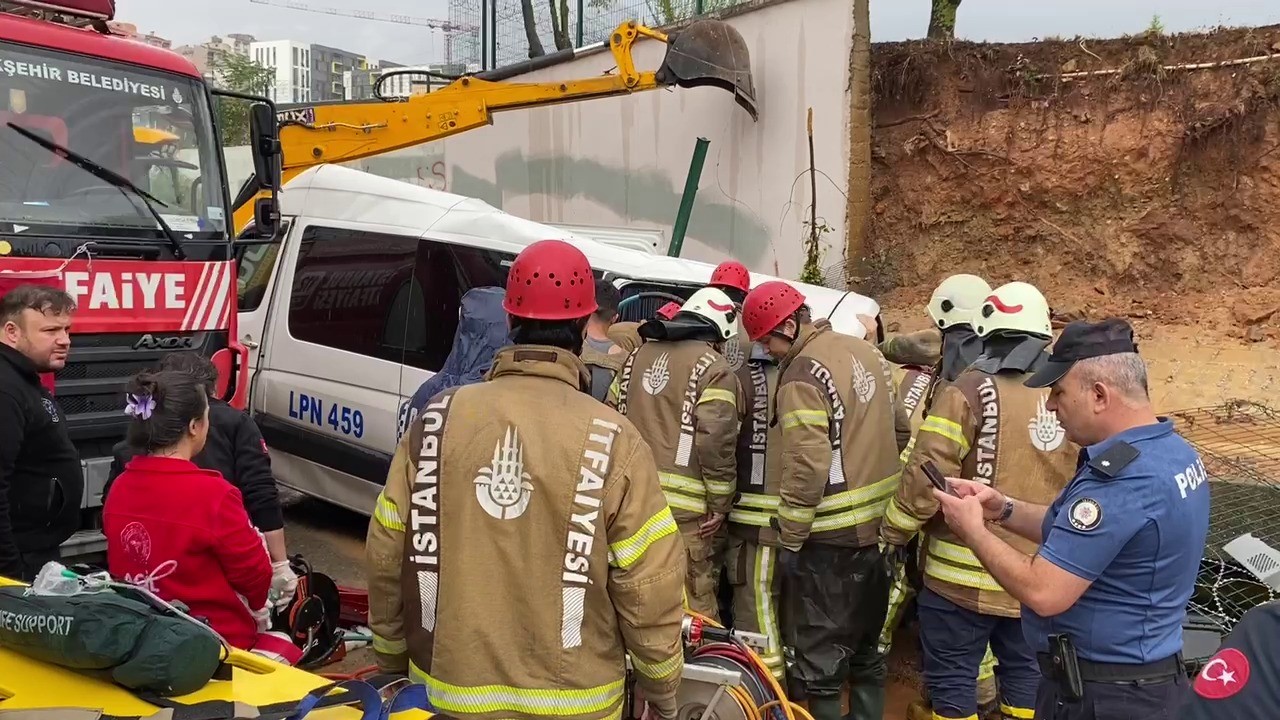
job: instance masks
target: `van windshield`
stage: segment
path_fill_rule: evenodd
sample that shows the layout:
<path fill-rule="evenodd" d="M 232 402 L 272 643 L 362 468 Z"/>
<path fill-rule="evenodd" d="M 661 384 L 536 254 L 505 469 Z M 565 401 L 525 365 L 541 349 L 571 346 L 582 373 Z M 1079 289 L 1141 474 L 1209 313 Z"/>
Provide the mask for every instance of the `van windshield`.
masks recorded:
<path fill-rule="evenodd" d="M 207 96 L 202 86 L 194 79 L 103 60 L 0 42 L 0 221 L 37 227 L 51 234 L 93 234 L 106 228 L 163 242 L 163 232 L 135 195 L 112 186 L 14 129 L 13 125 L 82 156 L 126 178 L 160 202 L 156 208 L 174 231 L 184 234 L 225 234 L 226 212 L 221 171 Z"/>

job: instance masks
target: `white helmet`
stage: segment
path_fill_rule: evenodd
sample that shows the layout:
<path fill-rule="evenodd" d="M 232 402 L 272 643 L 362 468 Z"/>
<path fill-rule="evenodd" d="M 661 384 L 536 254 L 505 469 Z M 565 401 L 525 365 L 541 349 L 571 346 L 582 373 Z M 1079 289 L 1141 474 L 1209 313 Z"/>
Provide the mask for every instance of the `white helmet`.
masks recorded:
<path fill-rule="evenodd" d="M 722 340 L 734 339 L 738 332 L 738 310 L 727 294 L 718 288 L 706 287 L 694 293 L 680 309 L 680 313 L 691 313 L 709 320 L 717 329 Z"/>
<path fill-rule="evenodd" d="M 987 282 L 978 276 L 967 274 L 957 274 L 948 277 L 942 281 L 934 291 L 928 305 L 928 314 L 939 329 L 944 329 L 959 325 L 972 325 L 983 303 L 991 293 L 991 289 Z"/>
<path fill-rule="evenodd" d="M 1021 332 L 1046 338 L 1052 337 L 1049 306 L 1041 291 L 1026 282 L 1012 282 L 1001 286 L 990 294 L 973 320 L 974 328 L 978 335 L 985 337 L 999 331 Z"/>

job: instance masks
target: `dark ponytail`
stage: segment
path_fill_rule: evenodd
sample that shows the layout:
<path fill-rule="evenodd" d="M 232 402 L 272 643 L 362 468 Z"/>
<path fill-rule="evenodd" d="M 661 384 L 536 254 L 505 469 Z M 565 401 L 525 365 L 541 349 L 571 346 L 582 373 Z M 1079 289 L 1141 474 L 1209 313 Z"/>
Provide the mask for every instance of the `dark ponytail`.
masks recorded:
<path fill-rule="evenodd" d="M 186 435 L 190 422 L 202 418 L 209 404 L 204 383 L 189 373 L 174 371 L 144 371 L 135 376 L 127 385 L 127 412 L 133 416 L 127 431 L 127 442 L 133 449 L 147 454 L 176 445 Z"/>

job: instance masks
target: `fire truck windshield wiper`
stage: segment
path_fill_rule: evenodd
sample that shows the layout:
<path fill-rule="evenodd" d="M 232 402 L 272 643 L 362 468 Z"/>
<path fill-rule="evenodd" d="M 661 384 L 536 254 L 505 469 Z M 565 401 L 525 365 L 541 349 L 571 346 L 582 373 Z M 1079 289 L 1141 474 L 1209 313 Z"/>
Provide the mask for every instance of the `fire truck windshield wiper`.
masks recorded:
<path fill-rule="evenodd" d="M 140 188 L 135 183 L 113 171 L 69 149 L 40 136 L 12 122 L 7 122 L 7 126 L 26 138 L 118 189 L 123 193 L 128 190 L 136 194 L 165 235 L 173 250 L 175 257 L 180 260 L 185 259 L 186 255 L 182 243 L 151 202 L 164 207 L 169 206 Z"/>

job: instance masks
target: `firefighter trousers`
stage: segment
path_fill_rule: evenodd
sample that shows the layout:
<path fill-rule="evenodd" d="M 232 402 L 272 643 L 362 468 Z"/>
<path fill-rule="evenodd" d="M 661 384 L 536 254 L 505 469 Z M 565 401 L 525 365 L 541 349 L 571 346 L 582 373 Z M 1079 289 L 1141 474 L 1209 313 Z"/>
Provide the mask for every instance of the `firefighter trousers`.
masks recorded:
<path fill-rule="evenodd" d="M 768 649 L 760 653 L 760 658 L 778 680 L 784 679 L 784 661 L 778 616 L 781 576 L 777 569 L 779 549 L 731 534 L 729 539 L 726 560 L 729 581 L 732 588 L 734 626 L 736 630 L 764 635 L 767 639 Z"/>
<path fill-rule="evenodd" d="M 914 578 L 909 575 L 911 569 L 906 562 L 896 566 L 889 592 L 888 606 L 885 621 L 879 639 L 879 651 L 887 658 L 892 647 L 893 637 L 902 621 L 907 607 L 912 599 L 917 595 L 918 578 Z M 979 667 L 977 679 L 977 702 L 980 709 L 994 707 L 998 698 L 994 672 L 996 661 L 989 642 Z M 925 536 L 920 534 L 920 546 L 927 546 Z M 914 543 L 907 548 L 913 548 Z"/>
<path fill-rule="evenodd" d="M 965 609 L 925 587 L 918 600 L 923 673 L 935 719 L 976 719 L 978 708 L 976 678 L 985 647 L 989 644 L 998 662 L 994 671 L 999 686 L 1000 710 L 1005 717 L 1026 720 L 1033 719 L 1036 693 L 1041 678 L 1036 658 L 1023 635 L 1020 619 L 981 614 Z"/>
<path fill-rule="evenodd" d="M 701 537 L 698 532 L 699 523 L 695 521 L 678 524 L 686 550 L 685 606 L 695 612 L 718 621 L 719 609 L 717 593 L 724 561 L 724 550 L 727 540 L 727 532 L 723 525 L 713 537 Z"/>
<path fill-rule="evenodd" d="M 795 652 L 794 679 L 814 708 L 819 704 L 835 702 L 837 709 L 842 686 L 847 679 L 850 686 L 850 718 L 854 720 L 879 720 L 883 711 L 883 695 L 886 670 L 883 656 L 878 651 L 878 636 L 883 623 L 891 571 L 885 557 L 875 545 L 858 548 L 805 543 L 783 580 L 783 636 Z"/>

